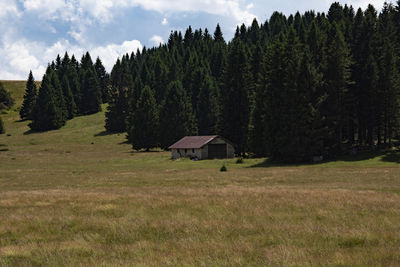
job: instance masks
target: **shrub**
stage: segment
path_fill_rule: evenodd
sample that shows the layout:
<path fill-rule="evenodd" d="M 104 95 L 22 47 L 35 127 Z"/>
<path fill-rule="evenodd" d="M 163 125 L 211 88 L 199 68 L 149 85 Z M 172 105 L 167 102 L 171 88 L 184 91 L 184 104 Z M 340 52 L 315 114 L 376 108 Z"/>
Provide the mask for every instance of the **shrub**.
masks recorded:
<path fill-rule="evenodd" d="M 12 98 L 10 94 L 4 87 L 2 83 L 0 81 L 0 110 L 7 110 L 11 108 L 14 104 L 14 100 Z"/>
<path fill-rule="evenodd" d="M 236 164 L 240 164 L 244 163 L 243 157 L 239 157 L 236 161 Z"/>
<path fill-rule="evenodd" d="M 226 172 L 227 170 L 226 165 L 225 167 L 225 163 L 220 169 L 221 172 Z"/>

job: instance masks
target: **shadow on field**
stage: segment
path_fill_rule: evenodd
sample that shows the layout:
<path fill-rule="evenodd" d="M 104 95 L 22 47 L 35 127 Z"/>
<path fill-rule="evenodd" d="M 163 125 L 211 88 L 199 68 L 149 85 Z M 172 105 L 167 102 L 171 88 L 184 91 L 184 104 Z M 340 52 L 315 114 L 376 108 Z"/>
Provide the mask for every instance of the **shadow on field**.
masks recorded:
<path fill-rule="evenodd" d="M 118 134 L 120 133 L 114 133 L 106 131 L 102 131 L 96 134 L 94 134 L 94 137 L 108 136 L 111 135 Z"/>
<path fill-rule="evenodd" d="M 387 162 L 391 162 L 400 163 L 400 151 L 392 151 L 387 153 L 382 157 L 382 161 Z"/>
<path fill-rule="evenodd" d="M 142 154 L 155 153 L 153 154 L 164 152 L 166 152 L 157 148 L 153 148 L 155 149 L 151 149 L 147 151 L 146 149 L 135 150 L 133 149 L 130 151 L 124 153 L 135 154 Z M 127 140 L 126 142 L 122 143 L 119 144 L 129 144 Z"/>
<path fill-rule="evenodd" d="M 30 130 L 27 131 L 22 134 L 25 135 L 29 135 L 42 133 L 40 132 L 34 131 L 30 129 Z"/>
<path fill-rule="evenodd" d="M 319 162 L 311 162 L 295 163 L 291 163 L 279 162 L 268 159 L 260 163 L 248 167 L 251 168 L 258 168 L 279 167 L 294 167 L 319 165 L 331 162 L 339 161 L 348 162 L 359 162 L 368 160 L 380 157 L 379 161 L 385 162 L 400 163 L 400 150 L 377 150 L 375 151 L 366 151 L 360 152 L 355 155 L 346 155 Z"/>
<path fill-rule="evenodd" d="M 261 168 L 280 167 L 296 167 L 314 165 L 318 165 L 322 163 L 323 163 L 327 162 L 325 161 L 318 163 L 305 162 L 303 163 L 289 163 L 274 161 L 270 159 L 266 159 L 266 160 L 260 163 L 246 167 L 249 168 Z"/>
<path fill-rule="evenodd" d="M 130 143 L 126 140 L 127 141 L 124 141 L 117 144 L 121 145 L 125 145 Z"/>

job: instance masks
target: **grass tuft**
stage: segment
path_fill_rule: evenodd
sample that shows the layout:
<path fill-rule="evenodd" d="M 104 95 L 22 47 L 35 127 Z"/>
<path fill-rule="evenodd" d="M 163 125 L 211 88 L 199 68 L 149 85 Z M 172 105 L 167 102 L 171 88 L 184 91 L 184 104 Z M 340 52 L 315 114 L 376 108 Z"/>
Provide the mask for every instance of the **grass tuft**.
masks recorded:
<path fill-rule="evenodd" d="M 239 157 L 236 161 L 236 164 L 243 164 L 244 162 L 244 161 L 243 157 Z"/>

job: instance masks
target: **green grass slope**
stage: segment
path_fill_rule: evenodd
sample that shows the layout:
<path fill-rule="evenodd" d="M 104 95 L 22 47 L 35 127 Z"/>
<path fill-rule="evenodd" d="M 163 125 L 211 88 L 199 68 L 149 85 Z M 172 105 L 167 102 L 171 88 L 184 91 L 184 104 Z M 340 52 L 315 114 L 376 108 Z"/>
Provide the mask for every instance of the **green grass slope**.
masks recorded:
<path fill-rule="evenodd" d="M 21 106 L 25 92 L 26 88 L 26 81 L 17 81 L 1 80 L 0 82 L 3 84 L 7 91 L 8 90 L 11 94 L 12 98 L 15 100 L 16 104 L 13 108 L 17 108 Z M 37 87 L 39 90 L 40 82 L 36 82 L 37 86 Z"/>
<path fill-rule="evenodd" d="M 104 112 L 71 120 L 60 130 L 41 133 L 30 133 L 27 122 L 19 122 L 18 106 L 3 116 L 8 134 L 0 136 L 0 266 L 126 266 L 130 265 L 149 266 L 172 265 L 209 266 L 396 266 L 400 261 L 400 171 L 397 152 L 364 154 L 351 158 L 315 165 L 289 166 L 272 166 L 263 159 L 245 159 L 243 164 L 236 164 L 235 160 L 191 161 L 187 159 L 172 161 L 168 152 L 133 153 L 130 145 L 125 143 L 125 134 L 108 134 L 104 132 Z M 23 95 L 22 85 L 7 86 L 18 99 Z M 224 163 L 228 169 L 227 173 L 218 171 Z"/>

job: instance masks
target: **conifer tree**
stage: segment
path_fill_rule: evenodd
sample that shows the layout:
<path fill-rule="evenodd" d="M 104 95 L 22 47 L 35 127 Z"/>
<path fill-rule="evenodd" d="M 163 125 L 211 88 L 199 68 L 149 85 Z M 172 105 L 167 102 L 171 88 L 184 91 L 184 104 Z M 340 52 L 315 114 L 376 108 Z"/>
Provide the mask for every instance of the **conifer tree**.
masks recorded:
<path fill-rule="evenodd" d="M 197 99 L 197 113 L 196 111 L 197 116 L 198 126 L 199 135 L 212 135 L 216 133 L 216 127 L 217 121 L 218 109 L 217 88 L 215 82 L 210 75 L 206 75 L 199 85 L 200 89 Z"/>
<path fill-rule="evenodd" d="M 61 120 L 63 121 L 64 125 L 68 118 L 68 109 L 67 104 L 61 84 L 57 74 L 55 71 L 52 71 L 48 72 L 51 85 L 53 89 L 54 95 L 56 99 L 57 107 L 59 109 L 61 116 Z"/>
<path fill-rule="evenodd" d="M 133 112 L 136 106 L 137 97 L 133 94 L 134 86 L 132 77 L 129 71 L 129 66 L 125 56 L 124 56 L 121 62 L 119 58 L 111 73 L 111 93 L 109 103 L 106 114 L 106 122 L 105 127 L 107 131 L 112 132 L 123 132 L 127 130 L 126 125 L 126 121 L 130 113 Z M 129 98 L 130 92 L 133 97 Z"/>
<path fill-rule="evenodd" d="M 82 105 L 81 101 L 82 97 L 81 92 L 81 85 L 79 80 L 79 76 L 74 64 L 71 59 L 71 61 L 70 66 L 66 74 L 68 79 L 68 84 L 70 88 L 76 108 L 76 115 L 78 114 L 82 114 L 80 108 Z"/>
<path fill-rule="evenodd" d="M 109 105 L 107 108 L 106 116 L 105 127 L 108 132 L 123 132 L 127 130 L 126 126 L 126 122 L 129 111 L 128 106 L 128 87 L 121 87 L 111 86 L 111 92 L 110 96 Z"/>
<path fill-rule="evenodd" d="M 160 129 L 162 129 L 162 133 L 160 138 L 161 146 L 164 149 L 180 139 L 184 136 L 193 135 L 197 135 L 197 129 L 191 105 L 184 89 L 183 89 L 181 81 L 170 82 L 168 87 L 165 100 L 161 108 L 160 115 Z"/>
<path fill-rule="evenodd" d="M 379 102 L 377 118 L 378 122 L 378 144 L 385 143 L 383 144 L 392 143 L 393 134 L 399 126 L 400 110 L 400 82 L 399 71 L 397 67 L 399 60 L 396 51 L 397 44 L 396 19 L 396 11 L 392 5 L 385 3 L 383 10 L 379 17 L 379 31 L 381 43 L 379 44 L 380 48 L 379 65 L 380 72 L 378 89 L 379 96 L 378 98 Z"/>
<path fill-rule="evenodd" d="M 214 34 L 214 41 L 217 42 L 225 42 L 224 37 L 223 39 L 223 34 L 221 28 L 219 24 L 217 24 Z"/>
<path fill-rule="evenodd" d="M 71 66 L 71 60 L 67 52 L 65 52 L 64 57 L 62 59 L 59 70 L 57 72 L 59 79 L 62 80 L 62 78 L 68 71 Z"/>
<path fill-rule="evenodd" d="M 267 106 L 268 104 L 268 71 L 268 65 L 267 56 L 265 56 L 261 59 L 261 63 L 259 67 L 259 75 L 258 73 L 254 106 L 253 107 L 251 113 L 249 129 L 249 146 L 250 150 L 254 155 L 258 157 L 267 156 L 269 151 L 268 146 L 267 128 L 268 120 L 267 122 L 268 110 Z"/>
<path fill-rule="evenodd" d="M 85 52 L 87 53 L 83 55 L 81 59 L 80 67 L 85 70 L 93 69 L 94 67 L 92 59 L 89 52 Z"/>
<path fill-rule="evenodd" d="M 292 144 L 294 137 L 300 138 L 292 133 L 298 130 L 297 127 L 298 122 L 297 117 L 299 114 L 298 97 L 297 93 L 300 57 L 299 59 L 299 51 L 300 45 L 294 28 L 291 26 L 287 35 L 283 43 L 282 60 L 283 62 L 281 63 L 283 68 L 280 74 L 280 87 L 273 89 L 276 90 L 280 90 L 275 92 L 277 98 L 272 100 L 278 102 L 280 113 L 272 120 L 281 120 L 278 122 L 279 126 L 275 134 L 275 142 L 271 144 L 271 157 L 278 160 L 294 161 L 293 155 L 291 155 L 291 150 L 293 150 Z"/>
<path fill-rule="evenodd" d="M 95 68 L 97 76 L 97 80 L 98 80 L 102 95 L 102 103 L 107 103 L 109 99 L 110 96 L 109 87 L 110 80 L 109 76 L 106 71 L 104 66 L 103 66 L 102 62 L 99 57 L 96 60 L 95 64 Z"/>
<path fill-rule="evenodd" d="M 165 97 L 166 85 L 168 82 L 168 69 L 165 63 L 161 60 L 159 56 L 156 57 L 153 67 L 154 71 L 154 85 L 155 97 L 158 105 L 160 105 L 164 98 Z M 136 85 L 135 88 L 137 88 Z"/>
<path fill-rule="evenodd" d="M 220 135 L 225 137 L 237 145 L 237 153 L 242 156 L 247 150 L 248 131 L 250 110 L 249 101 L 249 96 L 253 89 L 253 84 L 247 55 L 243 44 L 240 39 L 236 39 L 232 42 L 227 59 L 227 63 L 223 75 L 219 101 L 220 109 L 220 115 L 218 125 Z"/>
<path fill-rule="evenodd" d="M 64 75 L 61 82 L 61 87 L 63 91 L 63 94 L 66 106 L 67 112 L 67 118 L 70 119 L 74 118 L 77 114 L 78 110 L 77 111 L 77 106 L 75 102 L 73 94 L 70 87 L 69 82 L 67 78 L 67 75 Z"/>
<path fill-rule="evenodd" d="M 211 67 L 212 75 L 219 81 L 221 81 L 222 77 L 222 72 L 225 65 L 226 59 L 226 44 L 222 34 L 221 28 L 220 28 L 219 24 L 218 24 L 214 33 L 214 46 L 211 55 Z"/>
<path fill-rule="evenodd" d="M 37 94 L 37 90 L 33 75 L 31 70 L 26 84 L 26 89 L 22 106 L 20 112 L 20 118 L 23 120 L 28 119 L 32 119 L 32 115 L 33 109 L 35 105 Z"/>
<path fill-rule="evenodd" d="M 128 140 L 132 141 L 133 148 L 137 150 L 144 149 L 148 151 L 153 148 L 158 146 L 158 113 L 156 101 L 154 97 L 153 92 L 149 86 L 145 86 L 141 93 L 139 100 L 137 102 L 136 108 L 134 113 L 127 125 L 128 131 Z"/>
<path fill-rule="evenodd" d="M 80 113 L 84 115 L 94 114 L 101 111 L 101 91 L 98 82 L 96 74 L 93 68 L 90 68 L 86 70 L 82 69 L 81 80 L 82 81 L 81 86 L 81 100 Z"/>
<path fill-rule="evenodd" d="M 61 107 L 64 106 L 60 103 L 59 94 L 55 90 L 53 84 L 57 84 L 56 79 L 55 81 L 56 76 L 54 72 L 51 68 L 49 68 L 43 78 L 34 109 L 32 119 L 32 123 L 29 125 L 33 131 L 45 131 L 49 130 L 58 129 L 64 125 L 65 125 L 66 119 L 65 115 Z M 52 79 L 54 82 L 52 84 Z"/>
<path fill-rule="evenodd" d="M 334 22 L 332 26 L 329 35 L 326 72 L 325 73 L 326 89 L 327 99 L 322 108 L 323 110 L 323 114 L 326 118 L 327 125 L 326 126 L 328 130 L 324 140 L 326 149 L 327 149 L 336 153 L 341 151 L 343 139 L 343 129 L 345 125 L 346 103 L 345 97 L 350 83 L 350 66 L 351 64 L 348 46 L 341 31 L 339 26 Z"/>
<path fill-rule="evenodd" d="M 61 58 L 59 54 L 58 54 L 56 58 L 56 61 L 54 62 L 55 64 L 53 70 L 57 71 L 56 72 L 57 74 L 61 67 Z"/>
<path fill-rule="evenodd" d="M 322 75 L 314 65 L 309 51 L 305 49 L 299 68 L 299 72 L 297 80 L 296 98 L 297 98 L 294 115 L 292 136 L 287 145 L 292 146 L 288 150 L 289 154 L 285 156 L 286 161 L 292 161 L 299 162 L 312 160 L 313 156 L 318 156 L 323 155 L 324 149 L 323 138 L 324 134 L 323 119 L 321 115 L 321 107 L 327 97 L 319 93 L 323 88 L 323 82 Z"/>

